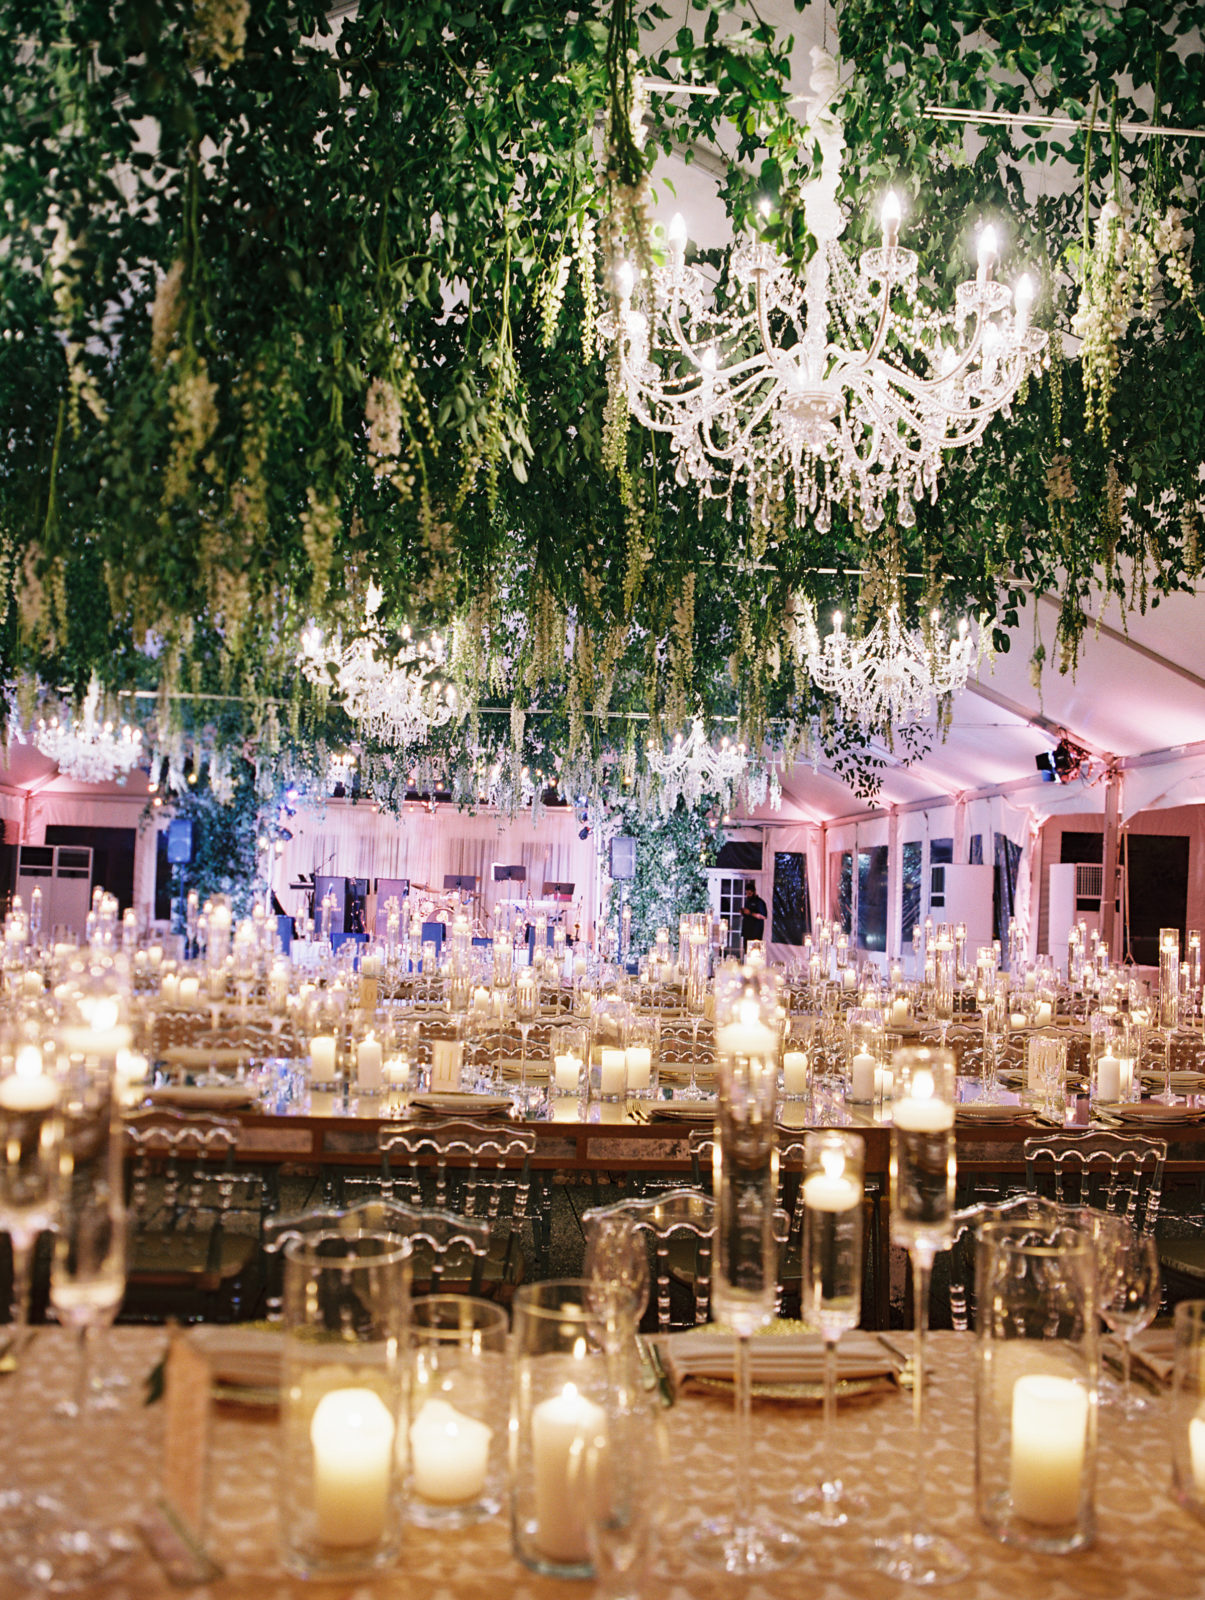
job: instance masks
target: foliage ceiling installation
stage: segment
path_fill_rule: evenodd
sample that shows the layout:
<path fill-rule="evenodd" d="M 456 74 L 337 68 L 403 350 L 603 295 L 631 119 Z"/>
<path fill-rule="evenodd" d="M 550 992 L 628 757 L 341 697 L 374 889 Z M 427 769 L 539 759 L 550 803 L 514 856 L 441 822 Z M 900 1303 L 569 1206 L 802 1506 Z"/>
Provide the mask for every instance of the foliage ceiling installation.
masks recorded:
<path fill-rule="evenodd" d="M 577 795 L 638 794 L 657 805 L 646 757 L 694 727 L 746 746 L 755 783 L 772 763 L 809 750 L 872 786 L 864 736 L 809 676 L 800 617 L 840 609 L 856 637 L 896 602 L 901 619 L 988 617 L 1002 650 L 1027 587 L 1062 593 L 1061 667 L 1073 662 L 1086 602 L 1104 589 L 1144 607 L 1200 574 L 1205 385 L 1196 209 L 1203 140 L 1138 137 L 1129 123 L 1195 127 L 1205 100 L 1200 4 L 1105 8 L 1079 0 L 934 0 L 906 8 L 849 0 L 827 13 L 845 141 L 839 199 L 852 253 L 879 244 L 879 198 L 899 194 L 926 302 L 949 315 L 985 220 L 1036 281 L 1031 324 L 1049 337 L 1049 364 L 969 455 L 945 461 L 941 496 L 907 521 L 889 499 L 877 532 L 839 505 L 827 527 L 787 484 L 766 519 L 677 483 L 668 440 L 631 419 L 599 320 L 618 311 L 613 265 L 622 256 L 646 284 L 673 247 L 649 218 L 651 164 L 659 154 L 729 150 L 721 194 L 738 240 L 760 239 L 801 275 L 815 252 L 803 198 L 820 160 L 794 102 L 790 35 L 738 0 L 561 4 L 559 0 L 369 0 L 334 21 L 313 0 L 6 0 L 0 8 L 0 654 L 26 728 L 52 690 L 78 700 L 95 671 L 109 694 L 159 690 L 146 745 L 178 763 L 182 744 L 317 772 L 354 732 L 338 697 L 301 670 L 301 635 L 316 625 L 353 643 L 370 584 L 382 592 L 373 638 L 396 661 L 406 628 L 447 640 L 446 679 L 464 713 L 409 747 L 363 737 L 359 780 L 387 803 L 421 784 L 516 805 L 554 779 Z M 1064 116 L 1074 127 L 937 120 L 929 107 Z M 642 77 L 713 87 L 713 96 L 643 95 Z M 913 750 L 940 734 L 941 718 L 891 731 Z M 688 257 L 725 285 L 731 257 L 706 250 Z"/>

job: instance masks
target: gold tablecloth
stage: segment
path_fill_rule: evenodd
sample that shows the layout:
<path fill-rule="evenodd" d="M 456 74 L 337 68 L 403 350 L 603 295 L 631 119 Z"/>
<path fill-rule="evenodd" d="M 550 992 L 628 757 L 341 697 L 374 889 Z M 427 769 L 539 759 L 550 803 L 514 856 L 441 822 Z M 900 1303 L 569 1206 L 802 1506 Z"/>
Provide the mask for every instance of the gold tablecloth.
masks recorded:
<path fill-rule="evenodd" d="M 998 1545 L 976 1522 L 973 1503 L 973 1341 L 968 1335 L 934 1335 L 929 1435 L 924 1458 L 934 1523 L 959 1543 L 973 1564 L 970 1577 L 941 1591 L 953 1600 L 1180 1600 L 1205 1594 L 1205 1527 L 1180 1509 L 1171 1498 L 1166 1398 L 1126 1429 L 1115 1410 L 1101 1410 L 1097 1543 L 1087 1552 L 1060 1558 L 1037 1556 Z M 842 1404 L 838 1427 L 839 1465 L 848 1484 L 866 1494 L 871 1508 L 862 1526 L 841 1534 L 806 1534 L 803 1557 L 792 1570 L 758 1583 L 714 1575 L 689 1560 L 689 1527 L 697 1515 L 721 1508 L 730 1489 L 731 1408 L 719 1397 L 688 1395 L 666 1414 L 672 1463 L 666 1529 L 644 1593 L 646 1600 L 770 1599 L 806 1593 L 810 1600 L 876 1600 L 905 1591 L 872 1571 L 865 1551 L 869 1537 L 905 1527 L 911 1482 L 911 1398 L 896 1394 Z M 278 1565 L 276 1534 L 277 1449 L 275 1415 L 224 1412 L 215 1421 L 211 1450 L 211 1547 L 228 1574 L 221 1581 L 190 1591 L 200 1600 L 294 1600 L 325 1593 L 343 1600 L 467 1600 L 567 1600 L 590 1593 L 590 1585 L 539 1578 L 513 1559 L 506 1515 L 459 1533 L 407 1528 L 405 1553 L 397 1570 L 370 1582 L 319 1587 L 288 1579 Z M 105 1340 L 103 1366 L 130 1379 L 120 1408 L 82 1427 L 53 1419 L 50 1407 L 67 1392 L 73 1369 L 68 1337 L 58 1329 L 41 1330 L 16 1374 L 0 1378 L 0 1487 L 45 1488 L 78 1509 L 131 1527 L 159 1489 L 164 1407 L 142 1405 L 142 1382 L 165 1344 L 160 1330 L 117 1329 Z M 755 1406 L 753 1469 L 760 1499 L 790 1517 L 789 1492 L 814 1480 L 820 1467 L 818 1407 L 764 1402 Z M 175 1593 L 155 1559 L 140 1545 L 119 1574 L 83 1593 L 105 1600 L 146 1600 Z"/>

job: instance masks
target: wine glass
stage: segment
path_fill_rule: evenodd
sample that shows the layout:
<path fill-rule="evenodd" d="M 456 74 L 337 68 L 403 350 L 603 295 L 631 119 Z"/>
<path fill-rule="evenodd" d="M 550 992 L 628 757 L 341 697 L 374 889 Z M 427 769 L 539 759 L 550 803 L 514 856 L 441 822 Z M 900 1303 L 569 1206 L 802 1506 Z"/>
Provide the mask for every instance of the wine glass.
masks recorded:
<path fill-rule="evenodd" d="M 926 1501 L 925 1353 L 931 1268 L 936 1253 L 952 1245 L 955 1178 L 955 1137 L 956 1066 L 949 1052 L 922 1049 L 899 1050 L 893 1060 L 894 1098 L 889 1176 L 892 1239 L 907 1248 L 912 1263 L 915 1327 L 913 1406 L 915 1472 L 911 1528 L 904 1534 L 875 1541 L 876 1569 L 900 1581 L 926 1585 L 954 1581 L 968 1573 L 969 1563 L 958 1548 L 928 1528 Z"/>
<path fill-rule="evenodd" d="M 1097 1238 L 1100 1305 L 1101 1316 L 1122 1347 L 1122 1415 L 1128 1422 L 1137 1411 L 1147 1409 L 1150 1401 L 1134 1393 L 1131 1381 L 1132 1343 L 1135 1336 L 1152 1322 L 1159 1309 L 1161 1288 L 1158 1255 L 1154 1240 L 1135 1231 L 1123 1218 L 1108 1217 L 1109 1226 L 1100 1231 Z"/>
<path fill-rule="evenodd" d="M 851 1514 L 864 1509 L 864 1502 L 849 1493 L 832 1469 L 836 1404 L 837 1348 L 841 1334 L 857 1325 L 860 1315 L 863 1228 L 862 1215 L 864 1148 L 861 1136 L 833 1130 L 807 1133 L 804 1142 L 802 1277 L 802 1319 L 821 1335 L 824 1343 L 824 1400 L 822 1449 L 824 1475 L 816 1488 L 794 1495 L 795 1502 L 808 1508 L 807 1521 L 829 1528 L 845 1526 Z"/>
<path fill-rule="evenodd" d="M 777 1571 L 798 1557 L 802 1545 L 796 1534 L 753 1506 L 749 1469 L 751 1424 L 750 1337 L 774 1318 L 777 1287 L 777 1246 L 775 1220 L 778 1180 L 778 1154 L 774 1122 L 778 1079 L 778 1044 L 772 976 L 766 970 L 745 968 L 717 982 L 716 1011 L 717 1106 L 713 1164 L 716 1222 L 712 1293 L 713 1316 L 735 1334 L 735 1486 L 732 1512 L 706 1520 L 690 1539 L 690 1554 L 702 1564 L 739 1576 Z"/>
<path fill-rule="evenodd" d="M 535 971 L 530 968 L 522 968 L 516 973 L 515 992 L 515 1014 L 521 1036 L 520 1075 L 517 1098 L 525 1115 L 530 1110 L 527 1082 L 527 1049 L 529 1033 L 538 1013 L 538 988 Z"/>

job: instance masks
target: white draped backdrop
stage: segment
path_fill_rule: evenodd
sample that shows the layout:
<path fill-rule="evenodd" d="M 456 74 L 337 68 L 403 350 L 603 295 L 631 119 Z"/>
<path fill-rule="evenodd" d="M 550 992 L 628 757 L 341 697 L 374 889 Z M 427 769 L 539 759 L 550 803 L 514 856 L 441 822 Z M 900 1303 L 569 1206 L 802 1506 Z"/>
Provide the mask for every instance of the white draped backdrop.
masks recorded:
<path fill-rule="evenodd" d="M 512 821 L 492 815 L 469 815 L 443 805 L 433 814 L 421 807 L 404 810 L 400 817 L 380 813 L 368 804 L 330 801 L 321 813 L 301 809 L 284 823 L 293 832 L 273 873 L 273 886 L 290 914 L 303 909 L 301 896 L 287 888 L 303 873 L 321 872 L 359 878 L 399 877 L 440 891 L 445 875 L 474 875 L 478 880 L 477 913 L 487 919 L 499 898 L 541 896 L 544 882 L 574 883 L 573 905 L 566 907 L 568 924 L 580 923 L 583 935 L 591 935 L 596 909 L 596 853 L 593 833 L 584 841 L 578 837 L 581 826 L 572 810 L 544 812 L 535 828 L 525 814 Z M 493 882 L 493 865 L 523 865 L 527 872 L 526 884 Z"/>

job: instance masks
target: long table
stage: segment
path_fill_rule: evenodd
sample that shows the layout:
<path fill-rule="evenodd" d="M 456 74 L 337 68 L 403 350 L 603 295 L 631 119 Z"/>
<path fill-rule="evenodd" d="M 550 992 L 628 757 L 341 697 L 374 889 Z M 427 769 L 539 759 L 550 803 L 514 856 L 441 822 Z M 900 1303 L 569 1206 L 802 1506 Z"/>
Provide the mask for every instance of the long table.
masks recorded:
<path fill-rule="evenodd" d="M 973 1339 L 968 1335 L 934 1334 L 925 1465 L 933 1520 L 971 1559 L 971 1576 L 946 1591 L 955 1600 L 1017 1600 L 1018 1595 L 1068 1600 L 1175 1600 L 1205 1593 L 1205 1527 L 1180 1508 L 1170 1494 L 1167 1398 L 1126 1427 L 1110 1408 L 1101 1410 L 1097 1503 L 1099 1531 L 1094 1547 L 1067 1557 L 1044 1557 L 1000 1545 L 979 1525 L 974 1512 Z M 795 1568 L 763 1582 L 747 1582 L 716 1575 L 691 1561 L 691 1525 L 724 1506 L 731 1492 L 732 1405 L 722 1397 L 685 1394 L 665 1415 L 670 1465 L 663 1536 L 642 1594 L 645 1600 L 771 1600 L 805 1592 L 814 1600 L 879 1600 L 905 1591 L 870 1568 L 866 1541 L 905 1528 L 913 1462 L 910 1395 L 899 1393 L 840 1403 L 835 1459 L 843 1478 L 870 1503 L 863 1522 L 840 1534 L 805 1533 L 804 1553 Z M 104 1341 L 103 1364 L 130 1381 L 120 1410 L 79 1427 L 52 1420 L 49 1409 L 67 1392 L 72 1368 L 67 1334 L 54 1328 L 41 1330 L 14 1375 L 0 1378 L 0 1484 L 50 1492 L 108 1523 L 132 1528 L 161 1490 L 164 1407 L 143 1405 L 143 1381 L 164 1347 L 163 1330 L 118 1328 Z M 227 1575 L 194 1591 L 199 1600 L 311 1600 L 318 1589 L 284 1575 L 277 1554 L 278 1431 L 274 1413 L 220 1409 L 210 1434 L 208 1543 Z M 410 1600 L 414 1596 L 443 1600 L 566 1600 L 591 1593 L 590 1586 L 537 1577 L 513 1557 L 506 1513 L 460 1532 L 407 1528 L 400 1566 L 377 1579 L 330 1589 L 344 1600 Z M 790 1519 L 790 1493 L 815 1481 L 821 1466 L 818 1406 L 762 1402 L 754 1406 L 752 1470 L 757 1500 Z M 158 1600 L 174 1592 L 151 1553 L 139 1544 L 122 1572 L 81 1592 L 89 1600 Z"/>

